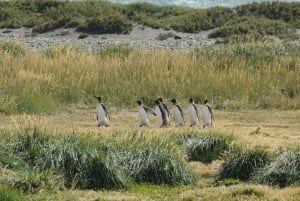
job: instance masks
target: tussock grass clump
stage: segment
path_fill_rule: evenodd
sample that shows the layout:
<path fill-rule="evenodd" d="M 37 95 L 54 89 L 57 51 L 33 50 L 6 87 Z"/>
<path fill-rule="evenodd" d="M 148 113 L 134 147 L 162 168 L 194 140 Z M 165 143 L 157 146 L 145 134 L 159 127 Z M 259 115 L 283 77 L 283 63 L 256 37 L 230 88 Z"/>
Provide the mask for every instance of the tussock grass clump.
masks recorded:
<path fill-rule="evenodd" d="M 232 197 L 237 198 L 235 197 L 244 196 L 254 196 L 258 198 L 260 198 L 264 197 L 265 193 L 262 191 L 257 190 L 253 188 L 247 188 L 243 189 L 240 189 L 236 190 L 231 193 Z"/>
<path fill-rule="evenodd" d="M 158 139 L 151 142 L 147 142 L 130 144 L 123 145 L 117 149 L 110 151 L 111 158 L 123 169 L 130 178 L 137 182 L 146 183 L 160 184 L 173 185 L 187 185 L 193 182 L 193 175 L 187 167 L 182 156 L 175 145 L 169 144 L 164 142 L 160 142 Z"/>
<path fill-rule="evenodd" d="M 273 161 L 268 165 L 256 173 L 253 180 L 259 183 L 269 184 L 274 186 L 285 187 L 292 184 L 299 183 L 300 181 L 300 150 L 285 150 L 280 152 L 277 156 L 274 161 Z"/>
<path fill-rule="evenodd" d="M 13 178 L 12 178 L 5 182 L 6 184 L 11 186 L 12 188 L 17 189 L 22 192 L 30 193 L 34 194 L 39 192 L 42 191 L 53 192 L 64 189 L 64 178 L 62 174 L 58 174 L 53 171 L 49 170 L 42 171 L 38 171 L 27 169 L 22 170 L 24 171 L 17 171 Z"/>
<path fill-rule="evenodd" d="M 178 142 L 183 145 L 186 151 L 189 160 L 192 161 L 199 161 L 205 163 L 210 163 L 214 160 L 216 160 L 220 158 L 221 154 L 229 148 L 229 146 L 231 139 L 230 137 L 226 137 L 218 134 L 202 135 L 194 133 L 192 134 L 186 134 L 179 136 L 176 137 Z"/>
<path fill-rule="evenodd" d="M 226 153 L 223 157 L 224 161 L 220 167 L 220 171 L 219 180 L 227 179 L 229 178 L 238 179 L 244 181 L 245 181 L 249 180 L 252 175 L 253 177 L 254 172 L 260 168 L 262 168 L 266 165 L 271 161 L 271 157 L 270 156 L 266 151 L 259 149 L 251 150 L 247 150 L 243 151 L 236 149 L 237 150 L 232 150 Z"/>
<path fill-rule="evenodd" d="M 126 179 L 114 164 L 107 158 L 105 154 L 97 150 L 95 146 L 91 145 L 88 141 L 72 137 L 68 137 L 60 139 L 43 135 L 36 131 L 32 136 L 21 137 L 16 149 L 31 165 L 34 169 L 43 171 L 46 170 L 52 170 L 64 174 L 66 181 L 66 187 L 77 187 L 85 189 L 91 189 L 110 188 L 114 189 L 127 187 Z"/>
<path fill-rule="evenodd" d="M 10 54 L 16 57 L 19 56 L 21 56 L 25 55 L 25 49 L 20 45 L 14 42 L 4 42 L 0 41 L 0 52 L 5 52 Z"/>
<path fill-rule="evenodd" d="M 112 46 L 98 50 L 95 50 L 94 54 L 98 57 L 99 55 L 102 58 L 121 58 L 123 59 L 128 58 L 131 53 L 135 51 L 134 50 L 133 48 L 126 45 L 120 45 L 116 46 Z"/>
<path fill-rule="evenodd" d="M 1 186 L 0 184 L 0 200 L 3 201 L 27 201 L 28 199 L 26 197 L 22 195 L 18 192 L 11 188 L 7 186 Z"/>

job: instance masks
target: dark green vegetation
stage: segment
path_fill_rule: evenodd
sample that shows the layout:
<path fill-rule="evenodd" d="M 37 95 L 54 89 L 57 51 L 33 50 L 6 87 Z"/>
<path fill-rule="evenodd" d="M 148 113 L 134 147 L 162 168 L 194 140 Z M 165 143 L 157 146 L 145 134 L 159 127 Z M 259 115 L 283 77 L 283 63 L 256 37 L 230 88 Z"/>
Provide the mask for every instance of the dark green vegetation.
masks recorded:
<path fill-rule="evenodd" d="M 172 7 L 168 6 L 164 7 L 143 3 L 138 3 L 126 5 L 115 4 L 107 2 L 95 1 L 74 2 L 47 0 L 22 0 L 18 1 L 5 1 L 0 2 L 0 27 L 7 28 L 32 27 L 34 32 L 41 33 L 61 27 L 76 27 L 79 31 L 83 31 L 89 33 L 129 33 L 135 23 L 143 24 L 155 28 L 172 29 L 179 31 L 193 33 L 205 30 L 219 28 L 212 33 L 209 37 L 226 37 L 228 41 L 235 41 L 239 39 L 250 41 L 261 40 L 266 35 L 272 35 L 277 36 L 283 39 L 297 39 L 294 28 L 300 28 L 300 3 L 282 3 L 277 2 L 269 3 L 256 3 L 240 6 L 232 9 L 228 8 L 217 7 L 206 9 L 197 9 L 181 7 Z M 245 38 L 240 38 L 235 36 L 243 34 Z"/>
<path fill-rule="evenodd" d="M 0 200 L 26 200 L 27 195 L 35 195 L 41 192 L 57 192 L 69 189 L 129 189 L 134 186 L 149 184 L 150 185 L 166 185 L 172 187 L 180 185 L 193 185 L 196 178 L 189 167 L 188 160 L 198 150 L 196 159 L 220 160 L 220 170 L 214 177 L 215 185 L 230 186 L 239 184 L 243 182 L 253 182 L 283 187 L 293 184 L 297 184 L 300 180 L 300 171 L 299 148 L 287 150 L 280 150 L 278 154 L 273 154 L 259 149 L 255 150 L 247 150 L 229 145 L 234 139 L 224 134 L 216 133 L 209 135 L 202 133 L 171 133 L 168 138 L 148 137 L 143 133 L 116 133 L 100 135 L 86 134 L 89 138 L 74 133 L 57 136 L 35 128 L 31 129 L 26 128 L 20 133 L 13 133 L 1 130 L 0 171 L 1 175 L 0 182 Z M 264 196 L 264 193 L 251 188 L 232 191 L 231 197 L 250 195 L 259 197 Z M 190 140 L 194 140 L 199 139 L 199 147 L 210 147 L 211 152 L 202 148 L 185 149 Z M 218 151 L 218 157 L 212 145 L 222 141 L 222 148 L 227 147 L 228 150 Z M 205 164 L 209 162 L 204 160 Z"/>

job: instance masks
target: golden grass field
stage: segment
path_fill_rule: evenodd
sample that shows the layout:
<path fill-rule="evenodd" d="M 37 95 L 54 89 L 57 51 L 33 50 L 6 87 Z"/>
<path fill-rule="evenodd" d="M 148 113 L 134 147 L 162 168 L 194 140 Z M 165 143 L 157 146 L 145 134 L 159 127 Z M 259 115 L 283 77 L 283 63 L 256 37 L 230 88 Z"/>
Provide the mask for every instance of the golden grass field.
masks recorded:
<path fill-rule="evenodd" d="M 136 132 L 142 132 L 146 134 L 164 137 L 170 133 L 183 130 L 187 131 L 214 132 L 219 132 L 224 134 L 233 135 L 236 143 L 248 148 L 260 147 L 270 151 L 275 151 L 279 148 L 292 146 L 300 143 L 300 110 L 258 110 L 228 111 L 214 110 L 215 119 L 213 128 L 205 129 L 199 128 L 180 128 L 173 125 L 168 128 L 159 128 L 154 117 L 150 115 L 151 126 L 148 128 L 139 128 L 139 121 L 136 108 L 111 111 L 111 123 L 110 127 L 105 127 L 97 128 L 96 123 L 95 109 L 79 109 L 73 108 L 66 112 L 60 113 L 53 115 L 22 115 L 0 116 L 0 128 L 5 129 L 14 130 L 37 127 L 59 134 L 70 133 L 80 133 L 89 137 L 99 134 L 107 133 L 107 134 L 120 131 L 125 133 Z M 70 190 L 59 192 L 48 197 L 50 198 L 61 200 L 96 201 L 97 200 L 221 200 L 273 200 L 296 201 L 300 199 L 300 191 L 299 187 L 293 186 L 281 189 L 273 187 L 261 185 L 242 184 L 226 187 L 213 185 L 213 177 L 216 175 L 220 162 L 216 161 L 211 164 L 203 164 L 199 162 L 189 162 L 189 165 L 198 177 L 196 184 L 182 187 L 174 187 L 147 185 L 148 184 L 137 185 L 128 190 L 114 191 L 96 191 Z M 255 189 L 263 195 L 240 195 L 237 193 L 245 189 Z"/>

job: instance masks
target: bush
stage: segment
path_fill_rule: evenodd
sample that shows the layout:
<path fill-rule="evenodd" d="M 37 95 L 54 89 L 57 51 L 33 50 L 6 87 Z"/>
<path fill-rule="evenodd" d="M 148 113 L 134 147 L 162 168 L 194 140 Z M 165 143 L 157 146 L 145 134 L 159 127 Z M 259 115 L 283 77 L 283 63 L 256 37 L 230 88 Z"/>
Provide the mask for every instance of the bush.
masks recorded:
<path fill-rule="evenodd" d="M 294 40 L 296 37 L 296 33 L 290 30 L 290 26 L 286 23 L 282 21 L 278 20 L 271 20 L 266 18 L 250 17 L 237 17 L 230 21 L 225 25 L 214 31 L 209 34 L 208 37 L 211 38 L 224 37 L 224 38 L 228 37 L 232 35 L 255 34 L 264 36 L 265 35 L 270 35 L 277 36 L 283 39 L 290 39 Z"/>
<path fill-rule="evenodd" d="M 239 179 L 243 181 L 246 181 L 250 179 L 254 172 L 260 168 L 264 167 L 267 163 L 269 163 L 271 159 L 269 154 L 265 151 L 263 150 L 257 149 L 255 150 L 245 150 L 247 151 L 234 150 L 230 151 L 224 155 L 223 160 L 224 158 L 224 161 L 221 166 L 219 179 L 221 180 L 231 178 L 235 179 Z"/>
<path fill-rule="evenodd" d="M 44 33 L 49 31 L 54 30 L 58 28 L 62 27 L 70 21 L 68 18 L 62 18 L 60 19 L 51 21 L 40 24 L 34 27 L 33 26 L 32 32 L 35 33 Z"/>
<path fill-rule="evenodd" d="M 259 183 L 262 183 L 281 187 L 285 187 L 291 184 L 298 183 L 300 182 L 300 151 L 286 150 L 282 152 L 278 154 L 278 155 L 273 162 L 256 173 L 253 180 Z"/>
<path fill-rule="evenodd" d="M 79 31 L 83 31 L 94 34 L 116 33 L 121 33 L 125 34 L 130 32 L 132 28 L 132 23 L 129 21 L 124 17 L 120 15 L 115 15 L 111 16 L 97 17 L 90 18 L 84 23 L 79 26 L 78 29 Z"/>

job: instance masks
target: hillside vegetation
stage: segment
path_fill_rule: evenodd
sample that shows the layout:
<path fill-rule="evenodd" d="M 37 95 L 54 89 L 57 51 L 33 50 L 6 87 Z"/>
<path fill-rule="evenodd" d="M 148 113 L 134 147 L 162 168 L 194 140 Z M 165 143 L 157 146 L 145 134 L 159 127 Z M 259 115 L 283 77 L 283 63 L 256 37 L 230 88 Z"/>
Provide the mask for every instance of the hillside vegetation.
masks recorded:
<path fill-rule="evenodd" d="M 0 28 L 7 28 L 31 27 L 33 32 L 41 33 L 61 27 L 75 27 L 79 31 L 90 33 L 129 33 L 135 23 L 143 24 L 154 28 L 173 29 L 177 31 L 193 33 L 205 30 L 219 28 L 209 36 L 212 37 L 227 37 L 229 42 L 232 37 L 236 39 L 236 35 L 247 34 L 247 39 L 256 40 L 266 35 L 273 35 L 286 40 L 294 40 L 298 38 L 294 30 L 300 28 L 300 3 L 287 3 L 283 2 L 263 3 L 255 3 L 232 8 L 215 7 L 207 9 L 196 9 L 184 7 L 166 6 L 158 6 L 145 3 L 138 3 L 126 5 L 115 4 L 104 1 L 81 1 L 77 2 L 46 0 L 21 0 L 19 1 L 0 1 Z"/>

